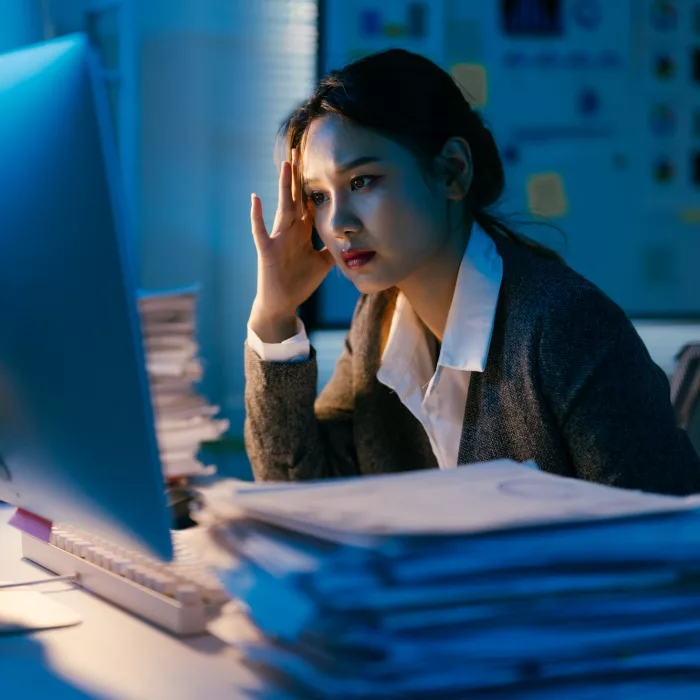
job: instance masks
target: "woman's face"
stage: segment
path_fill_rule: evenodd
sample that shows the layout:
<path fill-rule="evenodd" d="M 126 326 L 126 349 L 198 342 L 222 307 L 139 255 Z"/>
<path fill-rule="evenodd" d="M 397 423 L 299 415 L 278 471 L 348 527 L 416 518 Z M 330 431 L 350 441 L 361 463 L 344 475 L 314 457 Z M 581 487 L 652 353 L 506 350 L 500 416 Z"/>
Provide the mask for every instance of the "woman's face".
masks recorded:
<path fill-rule="evenodd" d="M 395 142 L 370 130 L 353 124 L 333 114 L 313 121 L 310 127 L 306 146 L 302 156 L 304 188 L 318 233 L 342 271 L 362 293 L 375 293 L 401 284 L 440 256 L 446 248 L 450 234 L 445 184 L 436 182 L 424 172 L 411 152 Z"/>

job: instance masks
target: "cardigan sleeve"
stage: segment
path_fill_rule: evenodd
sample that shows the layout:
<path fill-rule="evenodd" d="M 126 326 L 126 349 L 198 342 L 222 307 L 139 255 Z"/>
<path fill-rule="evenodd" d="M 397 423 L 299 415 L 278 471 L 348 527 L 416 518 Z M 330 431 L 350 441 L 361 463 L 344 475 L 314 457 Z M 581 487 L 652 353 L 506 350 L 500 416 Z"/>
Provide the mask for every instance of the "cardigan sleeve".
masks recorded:
<path fill-rule="evenodd" d="M 293 362 L 264 361 L 245 343 L 245 370 L 246 378 L 245 397 L 246 415 L 244 427 L 245 446 L 256 480 L 290 481 L 355 475 L 359 474 L 354 438 L 353 421 L 354 406 L 352 328 L 346 338 L 344 348 L 329 382 L 317 398 L 317 364 L 315 350 L 312 346 L 309 359 Z M 363 302 L 362 297 L 354 314 Z"/>
<path fill-rule="evenodd" d="M 652 360 L 636 330 L 620 308 L 593 286 L 584 286 L 557 304 L 543 324 L 539 357 L 542 387 L 569 449 L 577 476 L 584 479 L 620 487 L 660 493 L 681 495 L 700 492 L 700 461 L 685 431 L 677 427 L 666 375 Z"/>

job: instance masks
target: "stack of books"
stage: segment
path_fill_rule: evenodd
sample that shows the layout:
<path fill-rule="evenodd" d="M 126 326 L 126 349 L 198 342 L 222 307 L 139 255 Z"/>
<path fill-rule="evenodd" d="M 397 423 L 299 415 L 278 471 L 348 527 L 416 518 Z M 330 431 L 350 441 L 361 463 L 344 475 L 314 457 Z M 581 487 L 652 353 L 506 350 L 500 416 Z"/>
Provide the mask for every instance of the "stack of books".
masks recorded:
<path fill-rule="evenodd" d="M 229 427 L 228 421 L 216 418 L 220 408 L 210 403 L 197 392 L 196 386 L 203 376 L 196 336 L 196 315 L 197 287 L 160 292 L 140 292 L 138 301 L 145 346 L 146 362 L 156 422 L 156 429 L 164 475 L 167 480 L 213 473 L 213 467 L 202 464 L 198 459 L 201 443 L 218 439 Z"/>
<path fill-rule="evenodd" d="M 435 470 L 300 484 L 247 485 L 225 482 L 205 493 L 212 547 L 230 558 L 218 558 L 220 576 L 229 592 L 241 602 L 235 627 L 220 619 L 210 629 L 241 649 L 250 663 L 282 680 L 303 698 L 483 698 L 588 700 L 594 698 L 700 698 L 700 499 L 643 494 L 546 474 L 530 465 L 499 461 L 443 471 Z"/>

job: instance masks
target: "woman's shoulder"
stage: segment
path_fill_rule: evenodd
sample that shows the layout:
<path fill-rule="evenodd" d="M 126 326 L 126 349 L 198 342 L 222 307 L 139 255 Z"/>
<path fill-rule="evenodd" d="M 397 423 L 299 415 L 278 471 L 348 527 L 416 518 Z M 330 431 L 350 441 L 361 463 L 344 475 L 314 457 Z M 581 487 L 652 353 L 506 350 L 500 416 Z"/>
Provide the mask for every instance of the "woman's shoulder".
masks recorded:
<path fill-rule="evenodd" d="M 563 262 L 547 258 L 525 246 L 508 241 L 497 243 L 503 262 L 503 279 L 500 297 L 507 317 L 529 320 L 535 327 L 551 329 L 558 326 L 565 332 L 573 332 L 577 327 L 580 331 L 585 328 L 611 331 L 630 328 L 631 324 L 621 307 L 595 284 Z"/>

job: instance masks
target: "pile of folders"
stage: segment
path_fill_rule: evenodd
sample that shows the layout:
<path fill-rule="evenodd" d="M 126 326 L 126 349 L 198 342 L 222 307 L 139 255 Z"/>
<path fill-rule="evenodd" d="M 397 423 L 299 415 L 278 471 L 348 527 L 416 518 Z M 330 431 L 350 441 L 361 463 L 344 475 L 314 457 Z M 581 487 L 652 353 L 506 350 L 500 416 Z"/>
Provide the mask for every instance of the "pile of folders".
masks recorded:
<path fill-rule="evenodd" d="M 228 592 L 238 600 L 247 632 L 227 641 L 240 647 L 249 663 L 283 682 L 291 691 L 305 698 L 484 698 L 588 700 L 594 698 L 700 698 L 700 497 L 678 498 L 628 491 L 542 473 L 535 465 L 498 461 L 448 470 L 434 470 L 302 484 L 250 484 L 223 481 L 206 494 L 211 541 L 230 559 L 219 571 Z"/>

